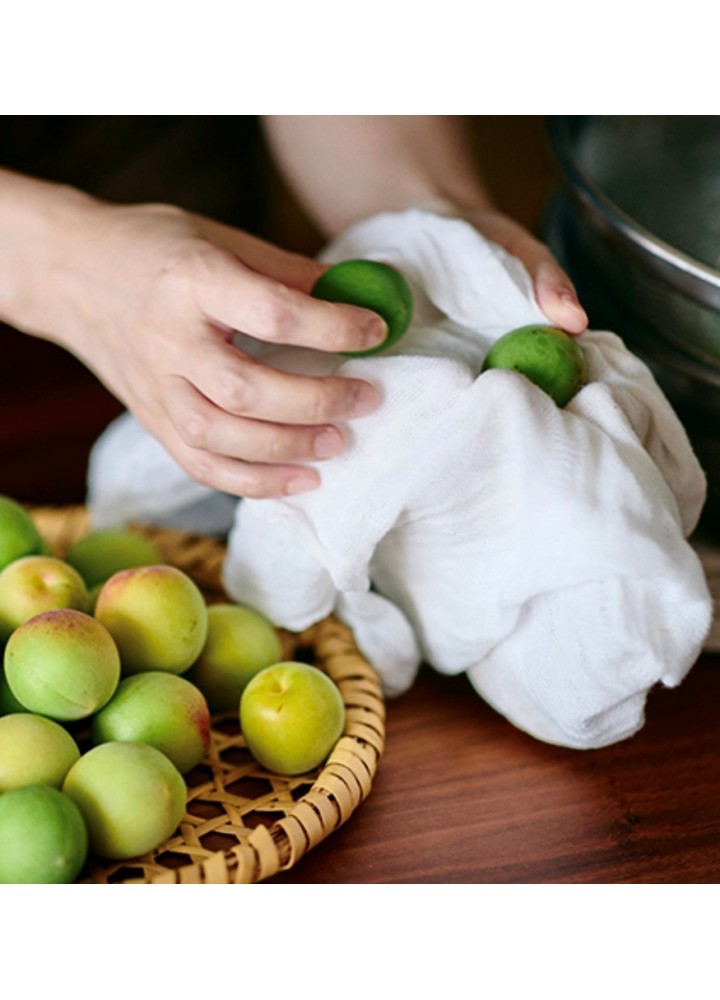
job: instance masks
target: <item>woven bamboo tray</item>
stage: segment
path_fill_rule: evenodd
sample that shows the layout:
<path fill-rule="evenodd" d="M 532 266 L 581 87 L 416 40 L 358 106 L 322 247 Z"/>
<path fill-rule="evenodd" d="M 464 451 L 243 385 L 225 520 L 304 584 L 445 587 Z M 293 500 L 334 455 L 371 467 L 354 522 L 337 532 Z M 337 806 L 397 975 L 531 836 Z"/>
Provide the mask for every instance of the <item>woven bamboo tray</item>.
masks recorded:
<path fill-rule="evenodd" d="M 331 617 L 298 635 L 282 632 L 285 656 L 309 661 L 326 671 L 339 686 L 346 708 L 346 730 L 323 767 L 301 777 L 283 777 L 262 770 L 248 752 L 234 713 L 213 717 L 210 751 L 204 761 L 185 776 L 188 787 L 188 801 L 185 815 L 176 833 L 158 849 L 136 860 L 102 864 L 92 859 L 80 877 L 83 883 L 172 883 L 219 884 L 259 882 L 289 868 L 348 819 L 370 790 L 385 743 L 385 706 L 377 674 L 360 653 L 349 629 Z M 225 551 L 222 542 L 200 535 L 139 525 L 134 527 L 155 543 L 166 561 L 186 571 L 202 590 L 208 603 L 228 600 L 221 586 L 221 569 Z M 54 553 L 62 557 L 70 544 L 89 530 L 87 511 L 82 505 L 58 508 L 35 507 L 30 510 Z"/>

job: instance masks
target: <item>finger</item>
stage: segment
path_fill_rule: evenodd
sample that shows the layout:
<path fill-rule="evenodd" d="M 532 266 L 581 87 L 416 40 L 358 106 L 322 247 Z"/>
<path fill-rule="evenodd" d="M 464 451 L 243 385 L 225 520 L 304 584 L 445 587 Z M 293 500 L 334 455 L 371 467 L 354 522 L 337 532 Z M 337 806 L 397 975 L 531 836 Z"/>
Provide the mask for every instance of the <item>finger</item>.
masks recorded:
<path fill-rule="evenodd" d="M 310 427 L 266 422 L 233 416 L 213 404 L 184 379 L 177 377 L 171 389 L 170 397 L 166 403 L 170 419 L 183 444 L 194 450 L 249 462 L 280 463 L 325 460 L 336 457 L 344 450 L 345 440 L 341 431 L 332 425 L 323 425 Z"/>
<path fill-rule="evenodd" d="M 555 259 L 549 248 L 519 227 L 508 230 L 508 241 L 505 247 L 524 263 L 532 279 L 537 302 L 543 312 L 550 321 L 568 333 L 579 334 L 586 329 L 588 321 L 586 313 L 580 304 L 574 287 L 565 273 Z"/>
<path fill-rule="evenodd" d="M 199 392 L 222 410 L 233 415 L 284 424 L 318 425 L 336 421 L 361 417 L 373 412 L 380 403 L 380 394 L 373 385 L 362 380 L 337 376 L 318 377 L 293 374 L 270 368 L 250 358 L 235 347 L 222 341 L 205 338 L 200 343 L 203 349 L 193 352 L 184 369 L 191 373 L 189 379 Z"/>
<path fill-rule="evenodd" d="M 387 326 L 379 315 L 367 309 L 319 300 L 246 267 L 230 254 L 215 248 L 214 252 L 204 254 L 196 275 L 198 302 L 207 319 L 240 331 L 267 342 L 308 347 L 331 352 L 366 350 L 383 342 L 387 335 Z"/>
<path fill-rule="evenodd" d="M 203 217 L 198 217 L 198 226 L 207 238 L 228 250 L 239 260 L 254 270 L 290 287 L 309 293 L 326 266 L 311 258 L 284 250 L 248 233 Z"/>
<path fill-rule="evenodd" d="M 196 482 L 211 489 L 239 497 L 260 498 L 287 496 L 309 491 L 319 487 L 320 475 L 312 468 L 298 464 L 252 462 L 212 453 L 201 448 L 194 448 L 183 441 L 165 413 L 159 416 L 155 413 L 152 419 L 143 423 L 147 430 L 160 441 L 179 466 Z"/>
<path fill-rule="evenodd" d="M 201 484 L 218 491 L 240 497 L 258 499 L 294 495 L 316 489 L 320 484 L 320 475 L 311 468 L 292 465 L 252 463 L 191 449 L 179 442 L 173 456 L 191 477 Z"/>
<path fill-rule="evenodd" d="M 533 275 L 534 289 L 539 306 L 550 321 L 570 334 L 579 335 L 588 327 L 588 317 L 578 300 L 575 289 L 563 271 L 551 256 L 540 261 Z"/>
<path fill-rule="evenodd" d="M 538 240 L 522 226 L 511 219 L 493 212 L 479 215 L 472 220 L 481 233 L 501 246 L 509 253 L 521 260 L 531 277 L 537 302 L 549 321 L 569 333 L 576 335 L 581 333 L 587 328 L 588 318 L 578 299 L 574 286 L 547 246 Z"/>

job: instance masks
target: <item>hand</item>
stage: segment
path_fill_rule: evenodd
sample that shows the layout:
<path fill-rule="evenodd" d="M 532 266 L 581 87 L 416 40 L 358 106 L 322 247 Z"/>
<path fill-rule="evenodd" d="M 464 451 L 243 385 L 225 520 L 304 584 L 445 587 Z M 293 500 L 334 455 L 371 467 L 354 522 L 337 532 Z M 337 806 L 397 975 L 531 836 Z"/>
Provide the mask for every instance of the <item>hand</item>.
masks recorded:
<path fill-rule="evenodd" d="M 551 323 L 574 335 L 579 335 L 587 328 L 588 318 L 578 299 L 577 294 L 572 283 L 555 259 L 549 248 L 539 241 L 519 223 L 497 211 L 489 209 L 464 214 L 483 236 L 501 246 L 508 252 L 522 261 L 531 276 L 538 304 Z"/>
<path fill-rule="evenodd" d="M 307 346 L 333 352 L 362 349 L 379 343 L 387 336 L 384 322 L 372 311 L 315 300 L 307 294 L 323 268 L 315 262 L 280 250 L 242 232 L 168 206 L 111 206 L 92 201 L 85 205 L 50 274 L 44 273 L 47 290 L 41 312 L 26 325 L 60 342 L 80 357 L 195 480 L 216 489 L 245 497 L 265 497 L 300 492 L 318 486 L 319 473 L 301 463 L 334 457 L 345 448 L 338 422 L 367 414 L 379 404 L 378 392 L 367 382 L 337 377 L 315 378 L 280 373 L 248 357 L 231 343 L 236 329 L 266 342 Z"/>
<path fill-rule="evenodd" d="M 468 138 L 465 120 L 459 116 L 373 116 L 265 116 L 264 125 L 272 150 L 285 175 L 316 223 L 329 236 L 339 235 L 349 224 L 377 213 L 416 207 L 472 222 L 480 233 L 523 261 L 532 278 L 538 303 L 550 322 L 573 334 L 579 334 L 587 327 L 587 317 L 568 278 L 549 250 L 522 226 L 496 208 L 482 178 Z"/>

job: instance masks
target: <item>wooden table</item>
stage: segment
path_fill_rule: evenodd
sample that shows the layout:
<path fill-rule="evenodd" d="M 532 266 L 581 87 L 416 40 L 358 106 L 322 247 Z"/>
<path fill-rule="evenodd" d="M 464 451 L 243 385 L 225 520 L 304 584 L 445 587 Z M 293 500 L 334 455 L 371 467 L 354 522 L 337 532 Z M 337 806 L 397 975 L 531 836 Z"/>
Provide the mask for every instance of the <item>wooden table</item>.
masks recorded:
<path fill-rule="evenodd" d="M 572 751 L 539 743 L 513 728 L 478 698 L 464 677 L 446 678 L 426 669 L 409 693 L 388 703 L 387 744 L 371 794 L 345 825 L 290 870 L 271 881 L 309 883 L 708 883 L 720 882 L 720 656 L 705 654 L 679 689 L 652 692 L 644 729 L 631 740 L 601 750 Z"/>

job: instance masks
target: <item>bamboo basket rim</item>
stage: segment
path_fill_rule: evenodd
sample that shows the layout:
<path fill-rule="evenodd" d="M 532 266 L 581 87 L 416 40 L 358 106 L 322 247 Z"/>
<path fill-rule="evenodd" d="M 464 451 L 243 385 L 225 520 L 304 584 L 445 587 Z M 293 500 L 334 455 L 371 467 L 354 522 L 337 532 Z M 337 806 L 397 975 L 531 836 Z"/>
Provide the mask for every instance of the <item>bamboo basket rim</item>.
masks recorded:
<path fill-rule="evenodd" d="M 280 631 L 285 658 L 307 659 L 326 671 L 340 689 L 346 709 L 346 729 L 324 765 L 309 774 L 290 778 L 267 773 L 250 757 L 233 712 L 212 717 L 210 752 L 200 766 L 187 774 L 188 800 L 185 816 L 171 838 L 147 856 L 117 863 L 92 859 L 77 881 L 87 884 L 223 884 L 260 882 L 292 867 L 348 819 L 370 792 L 385 745 L 385 702 L 377 673 L 358 648 L 350 629 L 331 615 L 298 634 Z M 139 523 L 127 526 L 153 541 L 166 561 L 186 571 L 200 587 L 208 603 L 228 601 L 220 580 L 226 549 L 223 539 Z M 27 505 L 52 553 L 62 558 L 74 541 L 92 529 L 85 505 L 49 506 Z"/>

